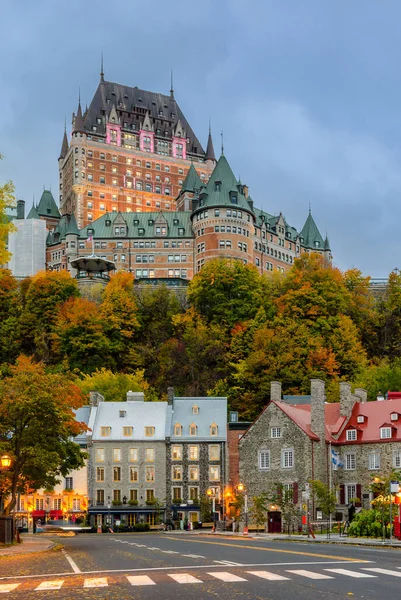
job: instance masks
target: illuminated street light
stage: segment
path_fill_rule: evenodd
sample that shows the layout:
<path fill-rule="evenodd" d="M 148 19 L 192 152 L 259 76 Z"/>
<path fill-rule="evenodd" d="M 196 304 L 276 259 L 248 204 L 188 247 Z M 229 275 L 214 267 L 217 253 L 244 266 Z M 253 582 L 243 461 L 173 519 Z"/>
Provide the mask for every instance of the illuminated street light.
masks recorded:
<path fill-rule="evenodd" d="M 3 454 L 0 459 L 1 467 L 3 469 L 9 469 L 11 465 L 12 461 L 11 457 L 7 454 Z"/>

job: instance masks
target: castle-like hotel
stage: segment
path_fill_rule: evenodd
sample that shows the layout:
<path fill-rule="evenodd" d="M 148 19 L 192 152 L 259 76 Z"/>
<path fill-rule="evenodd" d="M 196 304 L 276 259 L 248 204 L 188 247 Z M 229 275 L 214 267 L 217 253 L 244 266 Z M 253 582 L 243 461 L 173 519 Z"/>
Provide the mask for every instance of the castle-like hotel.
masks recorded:
<path fill-rule="evenodd" d="M 115 269 L 132 271 L 136 279 L 184 283 L 190 280 L 208 260 L 218 257 L 242 260 L 245 264 L 253 264 L 263 273 L 274 270 L 285 272 L 302 252 L 319 252 L 330 262 L 331 254 L 328 238 L 323 239 L 310 212 L 301 231 L 288 224 L 282 214 L 273 215 L 256 208 L 246 185 L 237 180 L 223 152 L 216 161 L 210 128 L 205 152 L 176 101 L 172 88 L 168 96 L 105 81 L 102 71 L 99 84 L 89 108 L 83 113 L 80 102 L 72 120 L 72 132 L 69 139 L 65 129 L 59 160 L 60 209 L 49 191 L 45 190 L 37 206 L 33 206 L 26 218 L 21 202 L 16 221 L 46 221 L 45 267 L 52 270 L 67 270 L 78 277 L 87 275 L 89 256 L 95 256 L 105 273 Z M 29 252 L 43 252 L 41 244 L 35 244 Z M 16 232 L 15 237 L 23 229 L 21 223 Z"/>

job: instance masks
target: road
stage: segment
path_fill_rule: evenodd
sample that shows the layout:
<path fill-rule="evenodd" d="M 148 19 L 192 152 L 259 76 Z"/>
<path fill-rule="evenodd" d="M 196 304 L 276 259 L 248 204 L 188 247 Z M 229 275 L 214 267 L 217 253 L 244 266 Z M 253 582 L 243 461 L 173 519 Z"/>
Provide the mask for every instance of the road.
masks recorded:
<path fill-rule="evenodd" d="M 30 598 L 114 600 L 134 599 L 141 600 L 206 600 L 220 598 L 224 600 L 305 600 L 350 598 L 368 600 L 401 597 L 401 551 L 387 548 L 355 547 L 333 545 L 237 538 L 207 535 L 163 533 L 143 534 L 85 535 L 57 539 L 64 549 L 33 555 L 1 557 L 0 562 L 0 593 L 7 594 L 7 598 L 26 600 Z"/>

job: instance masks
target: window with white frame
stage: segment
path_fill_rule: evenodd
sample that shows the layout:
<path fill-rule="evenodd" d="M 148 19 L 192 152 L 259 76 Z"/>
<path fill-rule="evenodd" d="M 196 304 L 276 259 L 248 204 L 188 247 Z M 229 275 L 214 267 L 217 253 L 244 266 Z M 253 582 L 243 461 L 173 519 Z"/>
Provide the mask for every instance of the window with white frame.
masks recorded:
<path fill-rule="evenodd" d="M 198 461 L 199 459 L 199 446 L 195 445 L 190 445 L 188 450 L 188 454 L 189 460 L 194 461 Z M 209 448 L 209 457 L 210 455 L 210 446 Z"/>
<path fill-rule="evenodd" d="M 104 448 L 96 448 L 96 455 L 95 453 L 96 458 L 96 462 L 104 462 L 105 458 L 105 452 Z"/>
<path fill-rule="evenodd" d="M 391 417 L 390 415 L 391 421 L 394 421 L 398 420 L 399 415 L 397 414 L 399 413 L 391 413 Z"/>
<path fill-rule="evenodd" d="M 182 466 L 180 465 L 174 465 L 172 468 L 172 480 L 174 481 L 178 481 L 182 480 Z"/>
<path fill-rule="evenodd" d="M 268 450 L 262 450 L 260 451 L 259 452 L 259 469 L 266 470 L 270 468 L 270 451 Z"/>
<path fill-rule="evenodd" d="M 220 460 L 220 446 L 216 444 L 214 444 L 209 446 L 209 461 L 216 461 Z"/>
<path fill-rule="evenodd" d="M 182 460 L 182 446 L 180 445 L 173 445 L 171 451 L 172 460 Z"/>
<path fill-rule="evenodd" d="M 73 490 L 72 489 L 74 488 L 73 481 L 73 477 L 66 477 L 65 480 L 65 489 Z"/>
<path fill-rule="evenodd" d="M 357 418 L 357 423 L 364 423 L 365 419 L 366 418 L 362 415 L 358 415 Z"/>
<path fill-rule="evenodd" d="M 105 471 L 104 467 L 97 467 L 96 470 L 96 481 L 99 482 L 103 482 L 105 479 Z"/>
<path fill-rule="evenodd" d="M 397 468 L 401 468 L 401 452 L 400 450 L 396 450 L 393 454 L 393 467 Z"/>
<path fill-rule="evenodd" d="M 293 449 L 283 449 L 281 453 L 281 457 L 282 457 L 281 463 L 283 468 L 293 468 L 294 466 L 294 453 Z"/>
<path fill-rule="evenodd" d="M 356 484 L 347 484 L 344 489 L 345 493 L 345 502 L 346 504 L 350 504 L 352 500 L 356 498 L 356 488 L 357 490 Z"/>
<path fill-rule="evenodd" d="M 138 467 L 130 467 L 129 470 L 130 478 L 130 482 L 137 482 L 138 480 Z"/>
<path fill-rule="evenodd" d="M 113 448 L 113 462 L 120 462 L 121 460 L 121 449 L 119 448 Z"/>
<path fill-rule="evenodd" d="M 355 429 L 350 429 L 346 431 L 346 440 L 349 441 L 353 441 L 357 440 L 357 430 Z"/>
<path fill-rule="evenodd" d="M 271 437 L 274 438 L 280 438 L 281 436 L 281 427 L 272 427 L 271 430 Z"/>
<path fill-rule="evenodd" d="M 53 509 L 56 510 L 61 510 L 62 508 L 62 499 L 60 498 L 55 498 L 53 501 Z"/>
<path fill-rule="evenodd" d="M 146 448 L 145 451 L 145 461 L 148 462 L 154 462 L 155 458 L 155 452 L 153 448 Z"/>
<path fill-rule="evenodd" d="M 380 467 L 380 455 L 379 451 L 373 451 L 368 454 L 368 469 L 371 470 L 379 469 Z"/>
<path fill-rule="evenodd" d="M 138 449 L 136 448 L 129 448 L 129 461 L 132 462 L 137 462 L 138 460 Z"/>
<path fill-rule="evenodd" d="M 199 469 L 198 465 L 191 465 L 189 468 L 189 480 L 192 481 L 198 481 L 199 479 Z"/>
<path fill-rule="evenodd" d="M 392 437 L 392 432 L 391 427 L 381 427 L 380 430 L 380 438 L 383 439 L 388 439 Z"/>
<path fill-rule="evenodd" d="M 178 437 L 182 435 L 182 425 L 178 423 L 177 422 L 174 426 L 174 435 Z"/>
<path fill-rule="evenodd" d="M 145 469 L 145 481 L 148 482 L 154 482 L 155 478 L 155 472 L 153 464 L 152 466 L 146 466 Z"/>
<path fill-rule="evenodd" d="M 209 465 L 209 480 L 212 481 L 220 481 L 220 467 L 218 466 Z"/>
<path fill-rule="evenodd" d="M 345 470 L 355 470 L 356 466 L 356 457 L 355 453 L 346 453 L 345 455 L 345 459 L 344 466 Z"/>

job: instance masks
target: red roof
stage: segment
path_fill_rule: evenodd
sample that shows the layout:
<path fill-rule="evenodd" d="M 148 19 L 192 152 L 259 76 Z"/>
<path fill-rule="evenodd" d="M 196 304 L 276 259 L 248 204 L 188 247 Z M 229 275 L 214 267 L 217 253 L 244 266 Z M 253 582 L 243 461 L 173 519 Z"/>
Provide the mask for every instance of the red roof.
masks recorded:
<path fill-rule="evenodd" d="M 346 430 L 359 428 L 358 443 L 386 442 L 401 441 L 401 397 L 395 399 L 362 403 L 356 403 L 353 408 L 351 416 L 346 426 L 339 437 L 338 442 L 349 444 L 355 443 L 346 440 Z M 392 427 L 392 438 L 380 439 L 380 426 Z M 391 413 L 396 413 L 400 415 L 396 421 L 391 421 Z M 363 423 L 357 423 L 357 417 L 362 415 L 366 418 Z"/>
<path fill-rule="evenodd" d="M 389 400 L 401 398 L 401 392 L 390 392 L 390 390 L 387 394 L 387 399 Z"/>
<path fill-rule="evenodd" d="M 312 439 L 318 441 L 319 437 L 311 430 L 311 404 L 293 405 L 283 402 L 273 401 L 275 405 L 279 408 Z M 340 403 L 325 403 L 325 410 L 326 432 L 326 441 L 336 441 L 332 436 L 339 431 L 345 420 L 345 418 L 340 415 Z"/>

